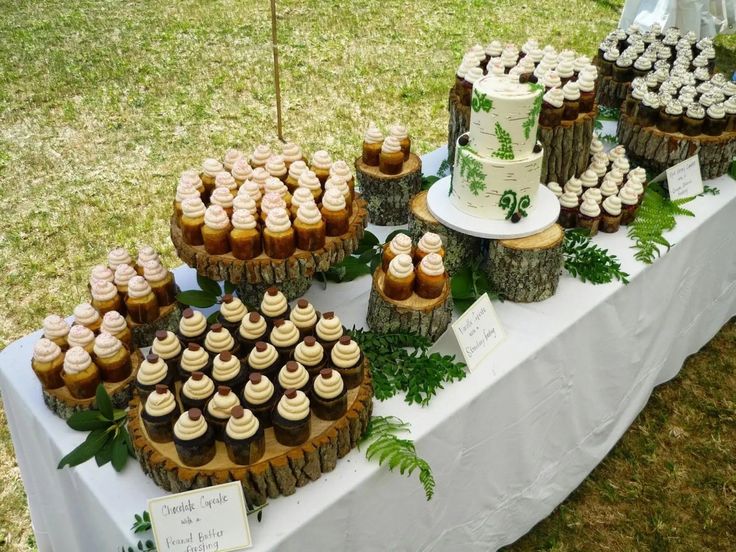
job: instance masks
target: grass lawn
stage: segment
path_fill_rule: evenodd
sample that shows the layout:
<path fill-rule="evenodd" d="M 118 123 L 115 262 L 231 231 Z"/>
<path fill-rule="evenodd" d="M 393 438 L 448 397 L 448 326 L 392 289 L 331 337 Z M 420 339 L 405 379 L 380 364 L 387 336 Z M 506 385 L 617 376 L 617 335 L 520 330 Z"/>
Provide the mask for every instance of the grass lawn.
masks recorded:
<path fill-rule="evenodd" d="M 68 313 L 85 297 L 88 272 L 112 246 L 148 243 L 163 252 L 167 264 L 179 265 L 168 236 L 170 204 L 178 173 L 234 145 L 249 149 L 262 141 L 275 143 L 268 1 L 168 2 L 58 1 L 40 2 L 0 0 L 0 198 L 5 211 L 0 229 L 0 348 L 37 327 L 48 312 Z M 471 44 L 497 38 L 523 43 L 527 36 L 592 55 L 601 37 L 616 24 L 623 0 L 517 1 L 443 0 L 428 2 L 336 2 L 291 0 L 279 2 L 285 135 L 309 151 L 325 147 L 337 158 L 354 159 L 369 119 L 384 126 L 397 120 L 407 123 L 419 154 L 432 150 L 447 141 L 446 96 L 462 52 Z M 686 366 L 680 378 L 656 391 L 650 404 L 607 459 L 559 510 L 512 550 L 726 550 L 734 543 L 735 503 L 734 367 L 736 330 L 732 324 Z M 22 487 L 3 413 L 0 409 L 0 551 L 35 550 Z M 734 70 L 736 40 L 718 39 L 725 68 Z"/>

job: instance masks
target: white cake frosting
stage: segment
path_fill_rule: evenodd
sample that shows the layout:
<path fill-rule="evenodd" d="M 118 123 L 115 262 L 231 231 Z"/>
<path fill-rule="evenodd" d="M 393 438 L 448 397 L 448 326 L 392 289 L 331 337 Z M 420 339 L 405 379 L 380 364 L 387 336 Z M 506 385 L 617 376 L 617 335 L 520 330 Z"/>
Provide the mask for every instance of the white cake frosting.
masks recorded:
<path fill-rule="evenodd" d="M 450 196 L 450 201 L 460 210 L 475 217 L 498 220 L 509 219 L 514 213 L 529 214 L 533 208 L 540 181 L 543 155 L 541 148 L 535 153 L 538 120 L 542 102 L 543 86 L 519 82 L 507 76 L 488 75 L 474 84 L 471 103 L 471 119 L 467 146 L 458 144 Z"/>

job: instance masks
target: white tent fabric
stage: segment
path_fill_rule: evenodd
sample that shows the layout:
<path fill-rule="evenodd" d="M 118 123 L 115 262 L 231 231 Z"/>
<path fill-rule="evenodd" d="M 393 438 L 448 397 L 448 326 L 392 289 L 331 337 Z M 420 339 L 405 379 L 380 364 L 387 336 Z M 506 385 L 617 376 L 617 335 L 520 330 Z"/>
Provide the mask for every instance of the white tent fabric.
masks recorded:
<path fill-rule="evenodd" d="M 648 29 L 652 24 L 659 23 L 663 28 L 675 26 L 686 32 L 692 31 L 699 37 L 712 37 L 719 33 L 733 33 L 734 14 L 736 3 L 732 0 L 707 1 L 703 0 L 626 0 L 618 26 L 625 29 L 635 23 L 644 29 Z"/>

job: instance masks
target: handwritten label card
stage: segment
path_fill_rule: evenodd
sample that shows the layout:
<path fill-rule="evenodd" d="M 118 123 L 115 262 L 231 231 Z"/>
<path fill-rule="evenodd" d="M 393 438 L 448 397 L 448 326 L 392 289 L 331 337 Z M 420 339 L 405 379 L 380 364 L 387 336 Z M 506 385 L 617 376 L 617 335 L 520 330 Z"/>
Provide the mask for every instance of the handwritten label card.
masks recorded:
<path fill-rule="evenodd" d="M 665 170 L 666 175 L 668 192 L 671 200 L 675 200 L 697 196 L 704 191 L 698 156 L 695 155 Z M 657 182 L 657 179 L 652 180 Z"/>
<path fill-rule="evenodd" d="M 505 332 L 487 294 L 484 294 L 474 303 L 451 326 L 469 370 L 475 369 L 492 350 L 501 343 L 506 336 Z"/>
<path fill-rule="evenodd" d="M 250 548 L 252 544 L 247 518 L 247 512 L 241 484 L 237 482 L 225 484 L 148 500 L 148 504 L 155 544 L 159 552 L 235 552 Z"/>

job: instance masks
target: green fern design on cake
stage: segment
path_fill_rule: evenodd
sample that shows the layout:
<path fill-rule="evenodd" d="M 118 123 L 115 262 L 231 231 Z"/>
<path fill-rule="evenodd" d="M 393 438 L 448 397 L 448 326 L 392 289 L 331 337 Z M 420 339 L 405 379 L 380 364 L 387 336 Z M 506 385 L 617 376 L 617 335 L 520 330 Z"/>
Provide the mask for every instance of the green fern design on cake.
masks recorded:
<path fill-rule="evenodd" d="M 513 160 L 515 157 L 513 150 L 513 146 L 510 134 L 496 121 L 495 128 L 495 134 L 501 146 L 492 154 L 495 157 L 506 160 Z"/>
<path fill-rule="evenodd" d="M 487 113 L 492 109 L 493 101 L 489 99 L 485 93 L 480 93 L 476 90 L 473 90 L 473 97 L 471 103 L 472 110 L 475 112 L 483 111 Z"/>
<path fill-rule="evenodd" d="M 525 138 L 528 139 L 532 128 L 537 121 L 540 115 L 543 98 L 542 94 L 538 94 L 535 99 L 533 107 L 527 119 L 522 125 L 524 130 Z M 544 86 L 534 83 L 530 83 L 530 87 L 532 91 L 544 90 Z"/>
<path fill-rule="evenodd" d="M 472 152 L 467 146 L 461 146 L 459 152 L 458 158 L 460 166 L 460 175 L 466 179 L 470 190 L 474 195 L 478 196 L 480 192 L 486 189 L 485 178 L 481 162 L 473 158 L 468 154 Z"/>
<path fill-rule="evenodd" d="M 526 217 L 527 213 L 526 209 L 528 209 L 531 203 L 530 197 L 527 195 L 523 195 L 519 201 L 518 206 L 518 212 L 522 217 Z"/>
<path fill-rule="evenodd" d="M 505 219 L 508 220 L 517 212 L 523 217 L 527 216 L 527 210 L 531 203 L 531 198 L 527 195 L 522 196 L 517 203 L 517 195 L 515 191 L 511 190 L 507 190 L 503 192 L 498 203 L 499 207 L 507 211 Z"/>

